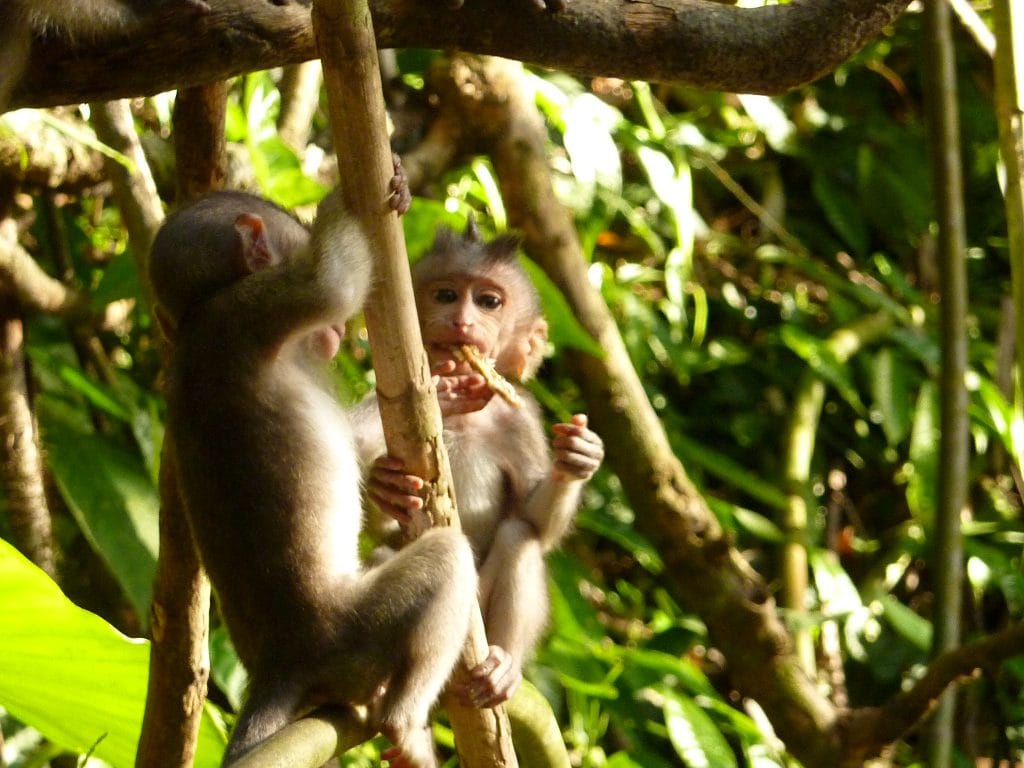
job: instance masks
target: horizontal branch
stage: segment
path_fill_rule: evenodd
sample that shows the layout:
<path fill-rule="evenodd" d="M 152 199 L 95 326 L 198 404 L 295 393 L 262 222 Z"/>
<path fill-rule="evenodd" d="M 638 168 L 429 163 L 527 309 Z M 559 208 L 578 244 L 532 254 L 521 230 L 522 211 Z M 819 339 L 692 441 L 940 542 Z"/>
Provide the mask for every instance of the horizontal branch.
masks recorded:
<path fill-rule="evenodd" d="M 574 0 L 564 12 L 540 14 L 527 10 L 529 3 L 509 0 L 469 0 L 457 11 L 433 0 L 371 0 L 378 47 L 453 49 L 500 56 L 580 74 L 669 82 L 732 92 L 780 93 L 803 84 L 829 72 L 875 37 L 902 12 L 909 0 L 797 0 L 785 5 L 743 9 L 702 0 Z M 308 5 L 295 2 L 279 5 L 261 0 L 219 0 L 206 15 L 179 14 L 172 23 L 162 20 L 124 39 L 82 42 L 74 48 L 55 37 L 36 41 L 28 71 L 13 93 L 12 106 L 42 107 L 144 95 L 217 81 L 248 72 L 305 61 L 316 57 Z"/>

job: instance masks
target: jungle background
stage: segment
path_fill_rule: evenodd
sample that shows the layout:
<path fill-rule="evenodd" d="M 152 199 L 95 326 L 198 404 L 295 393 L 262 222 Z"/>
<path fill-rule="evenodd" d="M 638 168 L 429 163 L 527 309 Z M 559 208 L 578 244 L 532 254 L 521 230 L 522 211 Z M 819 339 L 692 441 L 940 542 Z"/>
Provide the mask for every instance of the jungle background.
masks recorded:
<path fill-rule="evenodd" d="M 800 665 L 836 711 L 879 706 L 920 678 L 932 653 L 936 621 L 934 554 L 940 491 L 940 348 L 936 207 L 925 110 L 929 92 L 922 14 L 912 9 L 836 72 L 778 98 L 526 69 L 512 73 L 543 121 L 548 168 L 559 202 L 569 210 L 587 263 L 586 280 L 609 308 L 658 422 L 723 533 L 774 597 Z M 122 161 L 95 134 L 96 108 L 15 111 L 0 118 L 7 225 L 46 276 L 74 291 L 47 311 L 26 311 L 18 291 L 43 275 L 6 263 L 0 298 L 7 347 L 23 332 L 27 375 L 7 353 L 3 371 L 5 485 L 0 490 L 0 765 L 65 765 L 79 754 L 114 766 L 133 765 L 145 698 L 150 610 L 157 553 L 158 474 L 162 428 L 159 341 L 138 267 L 143 259 L 107 167 Z M 685 592 L 714 594 L 722 585 L 681 575 L 650 519 L 625 494 L 622 478 L 635 470 L 613 449 L 624 437 L 602 432 L 610 458 L 587 490 L 573 536 L 551 558 L 552 629 L 526 675 L 550 701 L 574 766 L 791 766 L 801 764 L 775 732 L 772 708 L 733 685 L 731 664 Z M 966 405 L 970 439 L 959 630 L 967 641 L 1017 624 L 1023 614 L 1020 417 L 1014 408 L 1011 278 L 991 53 L 982 30 L 955 25 L 968 284 Z M 440 132 L 460 95 L 486 104 L 489 83 L 471 59 L 404 49 L 385 61 L 395 149 L 407 157 L 416 197 L 402 224 L 412 259 L 428 248 L 439 223 L 461 228 L 470 212 L 493 234 L 516 223 L 482 129 L 468 119 L 457 137 Z M 322 103 L 298 129 L 286 123 L 299 70 L 257 72 L 230 82 L 226 114 L 227 186 L 249 188 L 307 216 L 334 182 L 330 134 Z M 1005 652 L 959 689 L 954 764 L 1024 759 L 1024 664 Z M 554 422 L 586 407 L 575 356 L 604 354 L 554 280 L 530 260 L 552 330 L 552 353 L 531 388 Z M 245 678 L 214 618 L 210 647 L 212 674 L 195 765 L 217 765 Z M 131 102 L 134 124 L 161 199 L 174 200 L 173 93 Z M 12 465 L 18 434 L 11 427 L 18 378 L 27 382 L 45 467 L 45 498 L 28 499 Z M 373 387 L 371 351 L 357 322 L 333 368 L 340 398 L 354 403 Z M 928 765 L 922 730 L 912 729 L 871 759 L 878 765 Z M 343 755 L 342 766 L 377 766 L 377 740 Z M 452 743 L 442 717 L 435 728 L 440 744 Z M 991 27 L 991 10 L 980 4 L 978 21 Z"/>

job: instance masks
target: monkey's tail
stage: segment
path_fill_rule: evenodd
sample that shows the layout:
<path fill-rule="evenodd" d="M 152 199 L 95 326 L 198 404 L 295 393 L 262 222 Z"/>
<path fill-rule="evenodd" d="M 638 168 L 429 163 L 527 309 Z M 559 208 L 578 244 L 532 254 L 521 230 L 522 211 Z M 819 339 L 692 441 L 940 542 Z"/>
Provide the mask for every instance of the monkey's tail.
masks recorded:
<path fill-rule="evenodd" d="M 247 700 L 239 712 L 235 727 L 226 749 L 222 764 L 225 768 L 256 747 L 263 741 L 286 726 L 295 716 L 304 694 L 304 686 L 297 681 L 274 680 L 273 682 L 259 681 L 251 684 Z"/>

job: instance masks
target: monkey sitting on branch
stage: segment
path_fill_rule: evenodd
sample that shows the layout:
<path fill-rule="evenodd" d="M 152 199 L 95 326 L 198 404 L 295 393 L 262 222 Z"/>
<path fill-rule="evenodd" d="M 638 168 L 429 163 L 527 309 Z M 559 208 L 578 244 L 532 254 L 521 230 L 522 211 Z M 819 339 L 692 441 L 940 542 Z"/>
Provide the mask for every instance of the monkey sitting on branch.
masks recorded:
<path fill-rule="evenodd" d="M 171 358 L 167 379 L 168 436 L 176 454 L 180 485 L 191 531 L 231 637 L 251 682 L 225 755 L 227 765 L 305 712 L 323 704 L 367 705 L 370 719 L 396 746 L 390 753 L 405 768 L 434 768 L 437 764 L 428 723 L 429 709 L 445 684 L 465 641 L 478 582 L 471 550 L 463 535 L 450 529 L 433 530 L 377 568 L 363 569 L 356 548 L 361 525 L 359 473 L 350 422 L 326 385 L 323 362 L 337 353 L 347 319 L 361 308 L 371 282 L 372 258 L 361 225 L 348 214 L 337 191 L 321 204 L 311 233 L 284 211 L 260 198 L 236 192 L 214 193 L 169 216 L 154 242 L 150 268 L 158 318 L 170 342 Z M 392 208 L 408 208 L 408 191 L 396 172 Z"/>
<path fill-rule="evenodd" d="M 508 236 L 484 242 L 471 219 L 463 236 L 441 229 L 432 249 L 413 268 L 413 281 L 423 340 L 433 372 L 438 375 L 438 395 L 462 528 L 472 545 L 479 571 L 479 600 L 490 646 L 488 656 L 453 690 L 468 706 L 493 707 L 509 699 L 521 683 L 523 662 L 539 641 L 548 619 L 547 579 L 544 555 L 558 544 L 571 525 L 585 483 L 599 467 L 604 455 L 602 440 L 587 427 L 586 415 L 576 414 L 569 423 L 554 425 L 553 455 L 547 443 L 538 403 L 527 391 L 502 380 L 506 377 L 520 381 L 530 378 L 540 365 L 547 339 L 547 324 L 541 313 L 539 295 L 518 260 L 518 240 Z M 391 536 L 423 506 L 423 479 L 406 473 L 400 459 L 382 455 L 385 451 L 375 396 L 369 396 L 353 412 L 359 455 L 368 466 L 367 495 L 391 521 Z"/>

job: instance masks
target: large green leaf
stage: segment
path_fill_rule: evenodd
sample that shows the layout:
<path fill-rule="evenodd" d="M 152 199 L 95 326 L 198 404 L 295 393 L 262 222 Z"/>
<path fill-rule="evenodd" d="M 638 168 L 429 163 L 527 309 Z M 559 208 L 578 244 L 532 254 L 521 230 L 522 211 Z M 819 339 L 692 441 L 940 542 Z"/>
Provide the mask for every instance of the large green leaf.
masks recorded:
<path fill-rule="evenodd" d="M 157 492 L 140 458 L 105 437 L 84 430 L 80 422 L 65 412 L 55 399 L 40 397 L 39 404 L 48 464 L 70 511 L 95 550 L 100 554 L 121 586 L 140 619 L 148 617 L 158 545 L 158 517 L 159 501 Z"/>
<path fill-rule="evenodd" d="M 72 604 L 47 575 L 28 561 L 8 543 L 0 539 L 0 704 L 19 720 L 58 744 L 77 753 L 92 751 L 99 758 L 117 768 L 133 766 L 142 721 L 147 685 L 150 646 L 148 641 L 126 637 L 97 616 Z M 218 765 L 226 741 L 225 734 L 216 724 L 210 710 L 202 718 L 195 768 Z"/>

